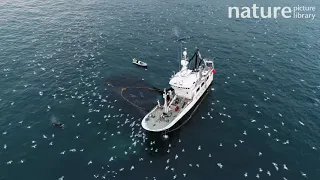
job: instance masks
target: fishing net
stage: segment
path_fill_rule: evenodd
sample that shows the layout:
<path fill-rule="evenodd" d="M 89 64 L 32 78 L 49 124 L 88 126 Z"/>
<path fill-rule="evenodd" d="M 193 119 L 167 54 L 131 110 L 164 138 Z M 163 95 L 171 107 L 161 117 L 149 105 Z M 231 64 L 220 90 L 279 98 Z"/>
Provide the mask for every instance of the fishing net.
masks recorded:
<path fill-rule="evenodd" d="M 106 81 L 106 85 L 108 89 L 109 90 L 110 90 L 117 96 L 122 100 L 133 108 L 137 108 L 137 109 L 145 111 L 149 111 L 157 104 L 157 100 L 159 100 L 161 104 L 163 101 L 162 94 L 162 90 L 159 89 L 154 87 L 150 84 L 144 81 L 137 77 L 130 75 L 131 76 L 127 76 L 121 75 L 123 76 L 112 77 L 107 80 Z"/>

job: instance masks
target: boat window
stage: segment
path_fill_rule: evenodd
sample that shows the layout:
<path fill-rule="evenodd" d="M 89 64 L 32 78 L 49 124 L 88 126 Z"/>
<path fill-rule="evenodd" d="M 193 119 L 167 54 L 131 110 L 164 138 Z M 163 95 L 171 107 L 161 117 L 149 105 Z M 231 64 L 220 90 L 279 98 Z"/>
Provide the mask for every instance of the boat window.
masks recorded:
<path fill-rule="evenodd" d="M 213 67 L 213 63 L 211 62 L 207 62 L 206 65 L 208 67 Z"/>
<path fill-rule="evenodd" d="M 195 91 L 198 92 L 200 88 L 200 87 Z"/>
<path fill-rule="evenodd" d="M 204 81 L 201 85 L 201 88 L 204 84 Z"/>
<path fill-rule="evenodd" d="M 209 76 L 207 76 L 206 80 L 208 80 Z"/>

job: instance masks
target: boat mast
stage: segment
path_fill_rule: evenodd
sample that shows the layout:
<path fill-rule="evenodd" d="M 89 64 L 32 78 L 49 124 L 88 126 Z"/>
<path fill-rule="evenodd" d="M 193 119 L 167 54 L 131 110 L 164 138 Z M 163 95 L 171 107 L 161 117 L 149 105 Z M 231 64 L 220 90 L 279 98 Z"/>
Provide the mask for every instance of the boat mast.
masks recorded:
<path fill-rule="evenodd" d="M 196 54 L 195 59 L 194 69 L 197 69 L 198 55 L 199 54 Z M 197 52 L 196 51 L 196 53 L 197 53 Z"/>
<path fill-rule="evenodd" d="M 184 71 L 188 69 L 188 67 L 187 67 L 189 63 L 187 55 L 187 48 L 185 48 L 185 50 L 183 52 L 183 58 L 181 58 L 181 63 L 182 67 L 181 71 Z"/>
<path fill-rule="evenodd" d="M 167 102 L 167 97 L 166 88 L 164 88 L 163 99 L 164 97 L 164 112 L 167 113 L 168 113 Z"/>

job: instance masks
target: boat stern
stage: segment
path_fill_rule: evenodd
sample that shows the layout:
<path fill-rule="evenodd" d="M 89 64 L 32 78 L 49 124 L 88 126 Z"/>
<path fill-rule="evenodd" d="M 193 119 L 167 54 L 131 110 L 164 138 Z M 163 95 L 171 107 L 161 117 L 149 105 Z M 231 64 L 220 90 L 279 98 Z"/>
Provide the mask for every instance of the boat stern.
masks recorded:
<path fill-rule="evenodd" d="M 162 108 L 157 106 L 155 108 L 144 117 L 141 123 L 142 126 L 145 130 L 153 132 L 161 132 L 169 129 L 172 125 L 172 121 L 173 119 L 168 116 L 167 118 L 166 115 L 162 112 L 164 112 Z"/>

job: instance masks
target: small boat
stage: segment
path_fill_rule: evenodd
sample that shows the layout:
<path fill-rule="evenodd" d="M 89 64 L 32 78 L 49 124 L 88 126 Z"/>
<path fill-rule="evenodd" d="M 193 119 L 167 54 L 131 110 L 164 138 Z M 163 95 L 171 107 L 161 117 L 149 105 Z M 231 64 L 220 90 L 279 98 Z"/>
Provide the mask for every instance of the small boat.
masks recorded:
<path fill-rule="evenodd" d="M 147 63 L 141 61 L 135 58 L 134 57 L 132 63 L 138 65 L 138 66 L 147 67 Z"/>

